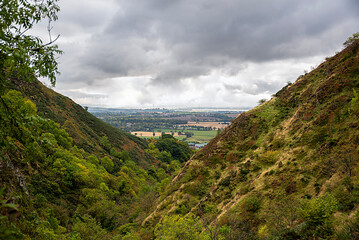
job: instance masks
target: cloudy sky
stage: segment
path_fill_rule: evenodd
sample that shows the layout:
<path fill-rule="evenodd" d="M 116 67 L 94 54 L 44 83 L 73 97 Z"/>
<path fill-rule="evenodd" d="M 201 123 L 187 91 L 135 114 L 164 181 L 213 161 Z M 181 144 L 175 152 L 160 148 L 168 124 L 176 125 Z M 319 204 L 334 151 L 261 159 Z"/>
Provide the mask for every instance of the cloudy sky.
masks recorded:
<path fill-rule="evenodd" d="M 353 0 L 177 0 L 60 0 L 59 20 L 54 24 L 53 35 L 61 34 L 58 44 L 65 54 L 59 58 L 61 74 L 58 78 L 55 90 L 71 98 L 80 104 L 90 106 L 151 108 L 156 107 L 232 107 L 239 108 L 256 106 L 259 99 L 267 98 L 280 89 L 289 81 L 294 82 L 298 76 L 323 62 L 326 57 L 331 56 L 342 49 L 342 43 L 353 33 L 359 31 L 359 1 Z"/>

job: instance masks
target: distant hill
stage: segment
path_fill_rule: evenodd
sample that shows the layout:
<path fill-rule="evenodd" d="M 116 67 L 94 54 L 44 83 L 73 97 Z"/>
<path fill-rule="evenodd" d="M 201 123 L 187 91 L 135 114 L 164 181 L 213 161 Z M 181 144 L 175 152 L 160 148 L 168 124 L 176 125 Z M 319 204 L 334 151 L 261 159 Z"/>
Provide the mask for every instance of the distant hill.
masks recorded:
<path fill-rule="evenodd" d="M 359 215 L 357 211 L 359 204 L 359 102 L 359 42 L 355 41 L 339 53 L 328 58 L 313 71 L 298 78 L 293 84 L 289 84 L 274 95 L 272 99 L 237 117 L 230 126 L 208 144 L 204 149 L 193 156 L 160 197 L 156 209 L 143 223 L 144 227 L 154 226 L 161 218 L 159 234 L 166 234 L 164 223 L 176 225 L 163 216 L 181 216 L 184 223 L 190 218 L 203 223 L 208 234 L 228 239 L 358 239 L 359 225 Z M 179 218 L 173 217 L 177 222 Z"/>

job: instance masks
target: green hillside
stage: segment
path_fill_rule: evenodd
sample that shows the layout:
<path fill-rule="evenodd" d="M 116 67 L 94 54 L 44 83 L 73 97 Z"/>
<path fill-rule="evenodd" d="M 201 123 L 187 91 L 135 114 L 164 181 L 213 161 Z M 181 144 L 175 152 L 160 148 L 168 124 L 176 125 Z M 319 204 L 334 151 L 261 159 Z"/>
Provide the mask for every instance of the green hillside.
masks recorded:
<path fill-rule="evenodd" d="M 159 199 L 156 210 L 142 223 L 144 227 L 157 226 L 156 237 L 172 236 L 168 229 L 184 234 L 191 230 L 195 237 L 209 239 L 357 239 L 359 230 L 359 214 L 356 210 L 359 206 L 359 103 L 358 99 L 359 85 L 359 42 L 355 41 L 340 53 L 329 58 L 312 72 L 299 77 L 295 83 L 287 85 L 267 102 L 247 112 L 240 114 L 235 121 L 201 151 L 194 155 L 179 174 L 174 179 Z M 190 227 L 192 221 L 197 222 L 201 227 Z M 178 231 L 179 223 L 188 227 Z"/>
<path fill-rule="evenodd" d="M 163 240 L 276 239 L 359 239 L 359 33 L 355 34 L 344 43 L 346 48 L 309 73 L 299 77 L 293 84 L 288 84 L 268 101 L 240 115 L 202 150 L 195 153 L 185 144 L 168 134 L 145 141 L 110 126 L 94 117 L 79 105 L 41 84 L 36 78 L 47 77 L 54 85 L 58 71 L 57 56 L 62 53 L 51 37 L 51 22 L 56 21 L 59 8 L 57 0 L 37 1 L 2 1 L 0 4 L 0 145 L 0 239 L 73 240 L 118 240 L 159 239 Z M 48 22 L 50 42 L 46 43 L 36 36 L 31 35 L 31 29 L 42 20 Z"/>
<path fill-rule="evenodd" d="M 186 161 L 192 153 L 187 145 L 177 141 L 171 136 L 157 140 L 148 149 L 147 142 L 113 127 L 96 118 L 70 99 L 57 93 L 35 80 L 29 82 L 11 79 L 1 95 L 0 114 L 0 170 L 0 239 L 118 239 L 138 229 L 141 223 L 149 213 L 157 197 L 180 167 L 182 162 Z M 142 235 L 152 236 L 144 229 Z"/>
<path fill-rule="evenodd" d="M 114 128 L 100 121 L 69 99 L 47 88 L 37 81 L 27 82 L 7 78 L 7 86 L 1 95 L 0 114 L 0 184 L 0 239 L 356 239 L 359 231 L 359 180 L 358 175 L 359 147 L 359 66 L 359 41 L 355 41 L 340 53 L 328 59 L 312 72 L 298 78 L 296 82 L 285 87 L 270 100 L 255 108 L 238 116 L 234 122 L 187 162 L 192 153 L 188 147 L 167 134 L 148 143 Z"/>
<path fill-rule="evenodd" d="M 52 98 L 46 98 L 42 105 L 43 112 L 19 91 L 6 89 L 1 97 L 0 112 L 0 170 L 0 239 L 119 239 L 138 228 L 152 208 L 157 196 L 161 194 L 173 175 L 179 170 L 181 163 L 190 157 L 191 151 L 188 146 L 175 140 L 172 136 L 158 140 L 147 149 L 147 144 L 141 140 L 117 130 L 93 117 L 79 106 L 68 99 L 44 87 L 37 82 L 31 82 L 36 86 L 41 86 L 44 92 L 39 91 L 40 96 L 45 96 L 50 93 Z M 51 99 L 61 99 L 72 112 L 67 112 L 64 108 L 56 107 L 58 102 Z M 88 151 L 75 141 L 89 141 L 86 146 L 96 146 Z M 43 116 L 49 115 L 54 119 L 63 119 L 62 125 Z M 76 131 L 67 128 L 66 121 L 75 127 Z M 55 106 L 55 112 L 45 112 Z M 37 99 L 39 95 L 33 94 L 33 99 Z M 143 230 L 143 235 L 152 235 Z"/>
<path fill-rule="evenodd" d="M 100 120 L 89 113 L 82 107 L 74 102 L 70 99 L 46 87 L 40 82 L 36 80 L 30 82 L 18 80 L 12 80 L 9 84 L 10 88 L 20 91 L 27 97 L 36 104 L 40 115 L 45 118 L 49 118 L 62 126 L 69 134 L 73 138 L 74 142 L 78 147 L 83 149 L 88 152 L 96 154 L 107 154 L 112 146 L 117 150 L 129 152 L 130 156 L 137 162 L 141 161 L 141 165 L 148 167 L 152 157 L 145 153 L 146 142 L 136 137 L 109 125 Z M 104 136 L 108 139 L 111 146 L 105 146 L 103 143 L 101 147 L 100 141 Z"/>

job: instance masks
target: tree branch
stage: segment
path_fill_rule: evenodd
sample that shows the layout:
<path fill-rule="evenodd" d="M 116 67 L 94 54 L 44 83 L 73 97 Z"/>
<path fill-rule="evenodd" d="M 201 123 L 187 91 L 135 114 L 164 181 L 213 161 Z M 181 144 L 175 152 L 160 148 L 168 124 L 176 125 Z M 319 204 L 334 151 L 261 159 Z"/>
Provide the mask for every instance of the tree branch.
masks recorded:
<path fill-rule="evenodd" d="M 38 52 L 43 48 L 52 44 L 58 40 L 60 36 L 59 34 L 55 39 L 46 44 L 39 46 L 41 47 L 30 49 L 30 51 L 34 51 Z"/>

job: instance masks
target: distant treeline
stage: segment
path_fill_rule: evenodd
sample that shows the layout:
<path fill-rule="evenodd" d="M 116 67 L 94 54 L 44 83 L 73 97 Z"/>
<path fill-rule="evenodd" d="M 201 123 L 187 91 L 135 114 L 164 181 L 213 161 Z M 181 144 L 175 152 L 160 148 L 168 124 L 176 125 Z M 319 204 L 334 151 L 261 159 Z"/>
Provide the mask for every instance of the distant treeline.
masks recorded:
<path fill-rule="evenodd" d="M 179 125 L 183 125 L 188 124 L 189 121 L 201 121 L 210 122 L 215 121 L 226 122 L 230 122 L 232 119 L 224 114 L 212 113 L 207 113 L 179 114 L 181 113 L 167 114 L 163 115 L 158 113 L 144 114 L 127 114 L 123 113 L 103 112 L 98 113 L 92 113 L 97 117 L 109 124 L 123 130 L 127 132 L 140 131 L 156 131 L 156 129 L 186 130 L 190 130 L 207 131 L 217 130 L 216 128 L 199 126 L 178 127 Z"/>
<path fill-rule="evenodd" d="M 156 129 L 165 128 L 169 129 L 173 129 L 173 126 L 186 124 L 189 122 L 185 120 L 170 119 L 156 118 L 147 118 L 133 117 L 129 118 L 125 117 L 116 117 L 112 116 L 114 117 L 101 117 L 103 121 L 104 121 L 111 125 L 128 132 L 135 131 L 153 131 Z"/>

